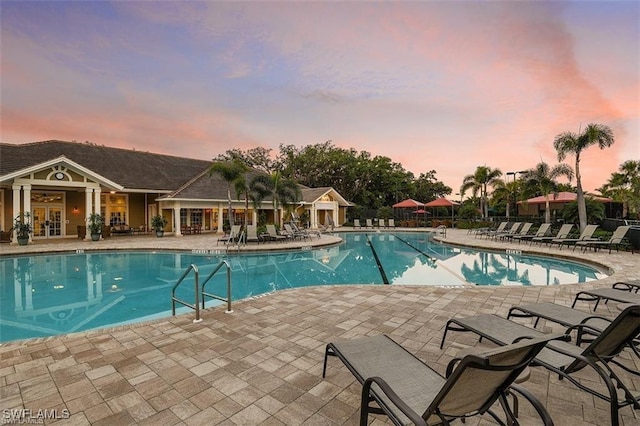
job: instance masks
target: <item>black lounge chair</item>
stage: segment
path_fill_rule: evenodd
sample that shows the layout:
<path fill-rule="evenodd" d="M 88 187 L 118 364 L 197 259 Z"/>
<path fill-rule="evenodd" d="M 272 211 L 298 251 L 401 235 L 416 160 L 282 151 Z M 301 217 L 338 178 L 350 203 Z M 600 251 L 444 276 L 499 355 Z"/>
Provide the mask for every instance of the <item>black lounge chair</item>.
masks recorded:
<path fill-rule="evenodd" d="M 624 283 L 616 283 L 613 288 L 602 288 L 590 290 L 582 290 L 577 293 L 571 306 L 574 307 L 578 301 L 595 301 L 596 303 L 593 310 L 595 311 L 601 301 L 607 302 L 610 300 L 621 303 L 640 305 L 640 295 L 636 292 L 631 291 L 631 287 L 627 290 L 620 287 Z"/>
<path fill-rule="evenodd" d="M 555 373 L 562 379 L 567 379 L 580 389 L 608 402 L 610 406 L 611 425 L 619 425 L 619 409 L 629 405 L 636 410 L 640 409 L 640 393 L 631 390 L 613 369 L 611 364 L 616 364 L 635 376 L 640 376 L 640 372 L 625 366 L 617 360 L 618 355 L 640 335 L 640 305 L 631 305 L 623 311 L 585 348 L 564 342 L 550 342 L 535 358 L 531 366 L 542 366 Z M 525 336 L 532 338 L 546 336 L 539 331 L 499 316 L 490 314 L 463 318 L 453 318 L 447 322 L 441 345 L 442 349 L 448 330 L 472 332 L 499 345 L 505 345 Z M 580 381 L 573 374 L 589 366 L 600 378 L 606 387 L 605 391 L 588 386 L 596 381 Z"/>
<path fill-rule="evenodd" d="M 530 240 L 530 244 L 534 238 L 547 236 L 551 227 L 551 223 L 543 223 L 538 229 L 535 234 L 515 235 L 511 238 L 516 241 L 517 239 L 518 243 L 525 240 Z"/>
<path fill-rule="evenodd" d="M 592 237 L 594 233 L 598 227 L 598 225 L 587 225 L 583 231 L 578 238 L 556 238 L 551 240 L 550 245 L 558 244 L 561 251 L 564 245 L 574 245 L 574 251 L 575 249 L 575 244 L 579 242 L 587 241 L 591 241 L 598 240 Z"/>
<path fill-rule="evenodd" d="M 600 248 L 608 248 L 610 254 L 613 247 L 618 251 L 621 246 L 631 246 L 632 254 L 634 253 L 633 246 L 626 237 L 626 235 L 631 226 L 618 226 L 608 241 L 595 240 L 579 241 L 575 243 L 574 250 L 578 246 L 582 246 L 582 251 L 585 252 L 587 248 L 593 248 L 595 252 Z"/>
<path fill-rule="evenodd" d="M 520 424 L 507 402 L 507 395 L 514 391 L 525 397 L 533 406 L 546 426 L 553 423 L 546 410 L 532 394 L 513 383 L 549 340 L 560 337 L 549 335 L 482 352 L 468 354 L 461 359 L 455 359 L 448 365 L 446 379 L 384 334 L 347 341 L 327 344 L 325 353 L 323 373 L 325 378 L 328 356 L 337 356 L 363 386 L 361 398 L 360 425 L 367 425 L 369 413 L 386 414 L 395 425 L 413 424 L 417 425 L 438 424 L 449 424 L 449 421 L 487 413 L 500 424 L 505 424 L 490 408 L 498 401 L 503 407 L 509 424 Z M 481 381 L 484 386 L 476 386 Z M 378 405 L 371 406 L 372 401 Z"/>
<path fill-rule="evenodd" d="M 534 237 L 531 242 L 533 244 L 534 242 L 542 244 L 543 243 L 549 244 L 555 239 L 562 239 L 567 238 L 571 231 L 574 225 L 572 224 L 563 224 L 556 234 L 555 236 L 550 236 Z"/>

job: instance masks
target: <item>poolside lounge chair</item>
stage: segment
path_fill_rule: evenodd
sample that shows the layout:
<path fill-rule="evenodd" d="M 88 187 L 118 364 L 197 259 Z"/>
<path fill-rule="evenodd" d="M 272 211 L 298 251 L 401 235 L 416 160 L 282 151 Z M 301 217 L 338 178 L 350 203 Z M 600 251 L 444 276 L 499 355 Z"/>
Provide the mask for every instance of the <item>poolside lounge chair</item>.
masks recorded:
<path fill-rule="evenodd" d="M 496 238 L 504 239 L 505 236 L 510 235 L 514 235 L 518 233 L 518 231 L 522 225 L 522 222 L 514 222 L 511 227 L 510 229 L 502 231 L 503 232 L 494 232 L 487 235 L 487 238 L 489 238 L 498 239 Z"/>
<path fill-rule="evenodd" d="M 617 286 L 613 288 L 603 288 L 579 291 L 576 295 L 572 304 L 573 308 L 578 301 L 589 301 L 587 302 L 596 301 L 595 305 L 593 309 L 595 311 L 601 301 L 605 301 L 605 303 L 610 300 L 627 304 L 635 304 L 640 305 L 640 294 L 630 291 L 626 291 Z"/>
<path fill-rule="evenodd" d="M 390 228 L 394 228 L 396 227 L 395 222 L 395 220 L 393 219 L 389 219 L 388 222 L 388 227 Z"/>
<path fill-rule="evenodd" d="M 551 240 L 550 245 L 558 244 L 561 251 L 564 245 L 570 245 L 578 243 L 576 242 L 591 240 L 593 235 L 595 231 L 598 227 L 598 225 L 587 225 L 583 231 L 578 238 L 556 238 Z"/>
<path fill-rule="evenodd" d="M 378 219 L 378 226 L 380 229 L 385 228 L 386 228 L 385 223 L 385 219 Z"/>
<path fill-rule="evenodd" d="M 513 240 L 517 240 L 519 244 L 522 240 L 528 240 L 531 242 L 534 238 L 539 237 L 546 237 L 551 227 L 551 223 L 543 223 L 538 229 L 535 234 L 526 234 L 522 235 L 522 233 L 518 235 L 514 235 L 512 238 Z"/>
<path fill-rule="evenodd" d="M 476 239 L 479 235 L 480 237 L 485 236 L 488 238 L 494 234 L 504 232 L 509 222 L 502 222 L 495 228 L 483 228 L 479 229 L 476 233 Z"/>
<path fill-rule="evenodd" d="M 448 365 L 446 378 L 421 361 L 386 335 L 379 335 L 336 343 L 330 343 L 326 346 L 323 373 L 325 378 L 328 356 L 337 356 L 363 386 L 361 397 L 360 425 L 367 425 L 369 413 L 386 414 L 395 425 L 413 424 L 417 425 L 438 424 L 449 424 L 449 421 L 487 413 L 500 423 L 504 424 L 490 409 L 497 402 L 502 403 L 510 424 L 519 424 L 506 402 L 508 393 L 512 391 L 519 392 L 531 402 L 546 425 L 554 424 L 543 406 L 527 391 L 513 383 L 545 345 L 554 336 L 544 336 L 538 339 L 527 339 L 518 343 L 487 351 L 467 354 L 461 360 L 455 359 Z M 480 380 L 484 386 L 475 386 Z M 378 405 L 371 406 L 372 401 Z"/>
<path fill-rule="evenodd" d="M 238 239 L 240 235 L 241 225 L 233 225 L 231 228 L 230 232 L 219 238 L 218 237 L 217 244 L 223 242 L 227 245 L 234 242 Z"/>
<path fill-rule="evenodd" d="M 635 409 L 640 409 L 640 393 L 631 390 L 613 369 L 612 363 L 619 365 L 618 355 L 640 335 L 640 305 L 631 305 L 619 314 L 599 335 L 584 348 L 565 342 L 550 342 L 534 359 L 533 366 L 542 366 L 555 373 L 562 379 L 566 379 L 582 390 L 608 402 L 610 406 L 610 419 L 612 425 L 619 425 L 618 413 L 620 408 L 630 405 Z M 472 332 L 499 345 L 505 345 L 524 336 L 534 338 L 546 335 L 534 329 L 495 315 L 488 314 L 464 318 L 454 318 L 447 322 L 441 345 L 442 346 L 449 330 Z M 597 374 L 607 389 L 593 388 L 599 385 L 598 381 L 581 381 L 573 375 L 586 367 L 591 367 L 591 372 Z M 625 367 L 624 370 L 634 375 L 640 376 L 640 372 Z"/>
<path fill-rule="evenodd" d="M 514 233 L 505 234 L 500 237 L 503 242 L 506 238 L 506 240 L 510 240 L 515 237 L 520 236 L 526 236 L 528 233 L 533 224 L 529 222 L 526 222 L 518 232 Z"/>
<path fill-rule="evenodd" d="M 595 252 L 600 248 L 609 248 L 609 254 L 614 246 L 618 252 L 621 245 L 627 245 L 628 241 L 626 237 L 627 232 L 632 227 L 628 226 L 618 226 L 608 241 L 604 241 L 597 240 L 593 241 L 589 240 L 585 241 L 579 241 L 575 243 L 574 249 L 581 245 L 583 253 L 588 248 L 593 248 Z M 632 254 L 633 252 L 633 246 L 629 244 L 632 248 Z"/>
<path fill-rule="evenodd" d="M 366 220 L 366 228 L 373 228 L 373 226 L 372 219 L 368 218 Z"/>
<path fill-rule="evenodd" d="M 354 228 L 362 228 L 361 223 L 360 225 L 360 220 L 358 219 L 354 219 Z"/>
<path fill-rule="evenodd" d="M 278 234 L 275 228 L 275 225 L 271 224 L 267 224 L 266 226 L 268 239 L 272 241 L 285 241 L 288 237 L 283 235 Z"/>
<path fill-rule="evenodd" d="M 572 224 L 563 224 L 555 236 L 547 236 L 535 237 L 532 239 L 531 244 L 535 242 L 540 243 L 540 244 L 545 243 L 549 244 L 555 239 L 560 239 L 567 238 L 571 231 L 574 225 Z"/>
<path fill-rule="evenodd" d="M 246 229 L 245 243 L 254 242 L 258 243 L 263 240 L 258 236 L 257 231 L 257 225 L 253 224 L 252 225 L 248 225 L 247 224 Z"/>

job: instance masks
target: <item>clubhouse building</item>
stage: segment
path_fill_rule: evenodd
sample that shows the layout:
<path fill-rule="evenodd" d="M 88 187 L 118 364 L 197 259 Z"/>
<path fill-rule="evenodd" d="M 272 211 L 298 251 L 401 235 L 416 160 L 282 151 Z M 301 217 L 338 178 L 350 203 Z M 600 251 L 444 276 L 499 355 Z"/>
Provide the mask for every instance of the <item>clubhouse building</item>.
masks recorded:
<path fill-rule="evenodd" d="M 220 175 L 208 173 L 212 161 L 200 160 L 104 146 L 100 145 L 52 140 L 25 144 L 12 144 L 0 143 L 0 230 L 7 239 L 15 218 L 28 212 L 34 231 L 31 239 L 64 238 L 86 238 L 87 219 L 91 213 L 98 213 L 104 216 L 109 231 L 147 232 L 152 216 L 161 215 L 169 222 L 164 230 L 180 236 L 185 232 L 223 232 L 223 225 L 228 218 L 227 182 Z M 294 205 L 280 206 L 280 218 L 308 218 L 304 224 L 312 228 L 343 224 L 346 220 L 346 210 L 351 204 L 331 187 L 311 188 L 300 186 L 301 200 Z M 249 202 L 248 223 L 257 223 L 259 214 L 264 214 L 268 223 L 274 223 L 274 203 L 268 197 L 256 211 Z M 243 224 L 245 215 L 245 200 L 231 188 L 233 223 Z"/>

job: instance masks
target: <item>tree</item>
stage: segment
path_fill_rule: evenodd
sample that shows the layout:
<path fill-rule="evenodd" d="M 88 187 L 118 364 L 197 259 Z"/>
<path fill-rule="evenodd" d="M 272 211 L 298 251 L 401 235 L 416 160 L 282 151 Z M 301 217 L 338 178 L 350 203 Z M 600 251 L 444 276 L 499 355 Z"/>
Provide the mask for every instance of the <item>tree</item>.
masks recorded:
<path fill-rule="evenodd" d="M 575 172 L 577 188 L 577 195 L 578 211 L 580 222 L 580 230 L 583 231 L 587 224 L 587 219 L 586 208 L 579 167 L 582 151 L 591 146 L 597 144 L 602 149 L 611 146 L 614 142 L 614 138 L 613 131 L 608 126 L 599 124 L 592 123 L 586 126 L 582 133 L 565 132 L 556 136 L 553 143 L 554 147 L 557 152 L 558 161 L 563 161 L 569 153 L 575 155 Z"/>
<path fill-rule="evenodd" d="M 280 226 L 279 210 L 280 206 L 293 203 L 299 201 L 301 195 L 299 187 L 295 181 L 283 177 L 281 173 L 277 171 L 269 175 L 265 174 L 256 175 L 250 183 L 250 189 L 254 196 L 254 201 L 258 204 L 262 202 L 266 197 L 271 196 L 273 201 L 274 213 L 274 222 Z"/>
<path fill-rule="evenodd" d="M 570 181 L 573 177 L 573 171 L 570 166 L 563 163 L 557 165 L 552 168 L 545 162 L 541 162 L 533 169 L 527 171 L 523 174 L 522 178 L 526 185 L 537 189 L 538 195 L 545 195 L 545 223 L 550 223 L 551 219 L 550 214 L 550 204 L 549 195 L 552 193 L 557 194 L 559 185 L 555 178 L 562 176 L 566 176 Z"/>
<path fill-rule="evenodd" d="M 249 169 L 246 165 L 240 161 L 223 162 L 214 162 L 209 169 L 209 176 L 216 174 L 220 175 L 227 183 L 228 187 L 227 189 L 228 205 L 228 215 L 229 223 L 232 227 L 233 223 L 232 206 L 231 189 L 232 185 L 236 185 L 238 181 L 244 178 L 244 173 Z"/>
<path fill-rule="evenodd" d="M 518 192 L 519 181 L 507 182 L 501 179 L 495 181 L 493 186 L 494 190 L 493 192 L 492 205 L 497 205 L 505 204 L 506 216 L 507 220 L 509 220 L 510 214 L 510 210 L 511 202 L 516 200 L 516 196 Z"/>
<path fill-rule="evenodd" d="M 489 185 L 494 185 L 502 174 L 502 173 L 499 169 L 495 169 L 485 166 L 478 166 L 474 174 L 468 175 L 463 178 L 463 183 L 460 189 L 460 193 L 463 194 L 469 189 L 471 189 L 474 197 L 480 194 L 480 208 L 483 218 L 487 218 L 488 216 L 487 190 Z"/>
<path fill-rule="evenodd" d="M 588 196 L 585 199 L 588 223 L 594 223 L 600 221 L 606 217 L 604 204 L 595 200 Z M 562 211 L 562 216 L 566 223 L 576 223 L 579 219 L 577 199 L 575 202 L 566 203 Z"/>
<path fill-rule="evenodd" d="M 618 172 L 612 174 L 607 183 L 597 190 L 605 196 L 610 197 L 615 200 L 623 203 L 623 217 L 633 217 L 638 215 L 640 211 L 640 161 L 628 160 L 621 164 Z"/>

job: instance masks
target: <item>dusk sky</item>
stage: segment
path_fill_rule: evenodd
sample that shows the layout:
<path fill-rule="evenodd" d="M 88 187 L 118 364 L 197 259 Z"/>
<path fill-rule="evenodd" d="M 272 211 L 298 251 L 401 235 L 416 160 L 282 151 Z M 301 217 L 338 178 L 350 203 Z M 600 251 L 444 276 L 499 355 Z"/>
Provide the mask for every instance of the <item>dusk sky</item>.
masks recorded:
<path fill-rule="evenodd" d="M 603 184 L 624 160 L 640 160 L 640 1 L 491 1 L 335 2 L 95 1 L 1 1 L 1 105 L 0 140 L 10 144 L 55 139 L 84 142 L 208 160 L 232 148 L 267 147 L 277 154 L 280 143 L 301 146 L 331 141 L 337 146 L 389 157 L 416 175 L 434 169 L 437 177 L 457 193 L 464 177 L 483 164 L 507 172 L 529 169 L 541 161 L 558 164 L 552 140 L 562 131 L 576 131 L 592 122 L 608 125 L 614 130 L 615 145 L 602 151 L 593 146 L 584 152 L 581 168 L 585 190 L 592 191 Z M 565 161 L 573 167 L 573 155 Z"/>

